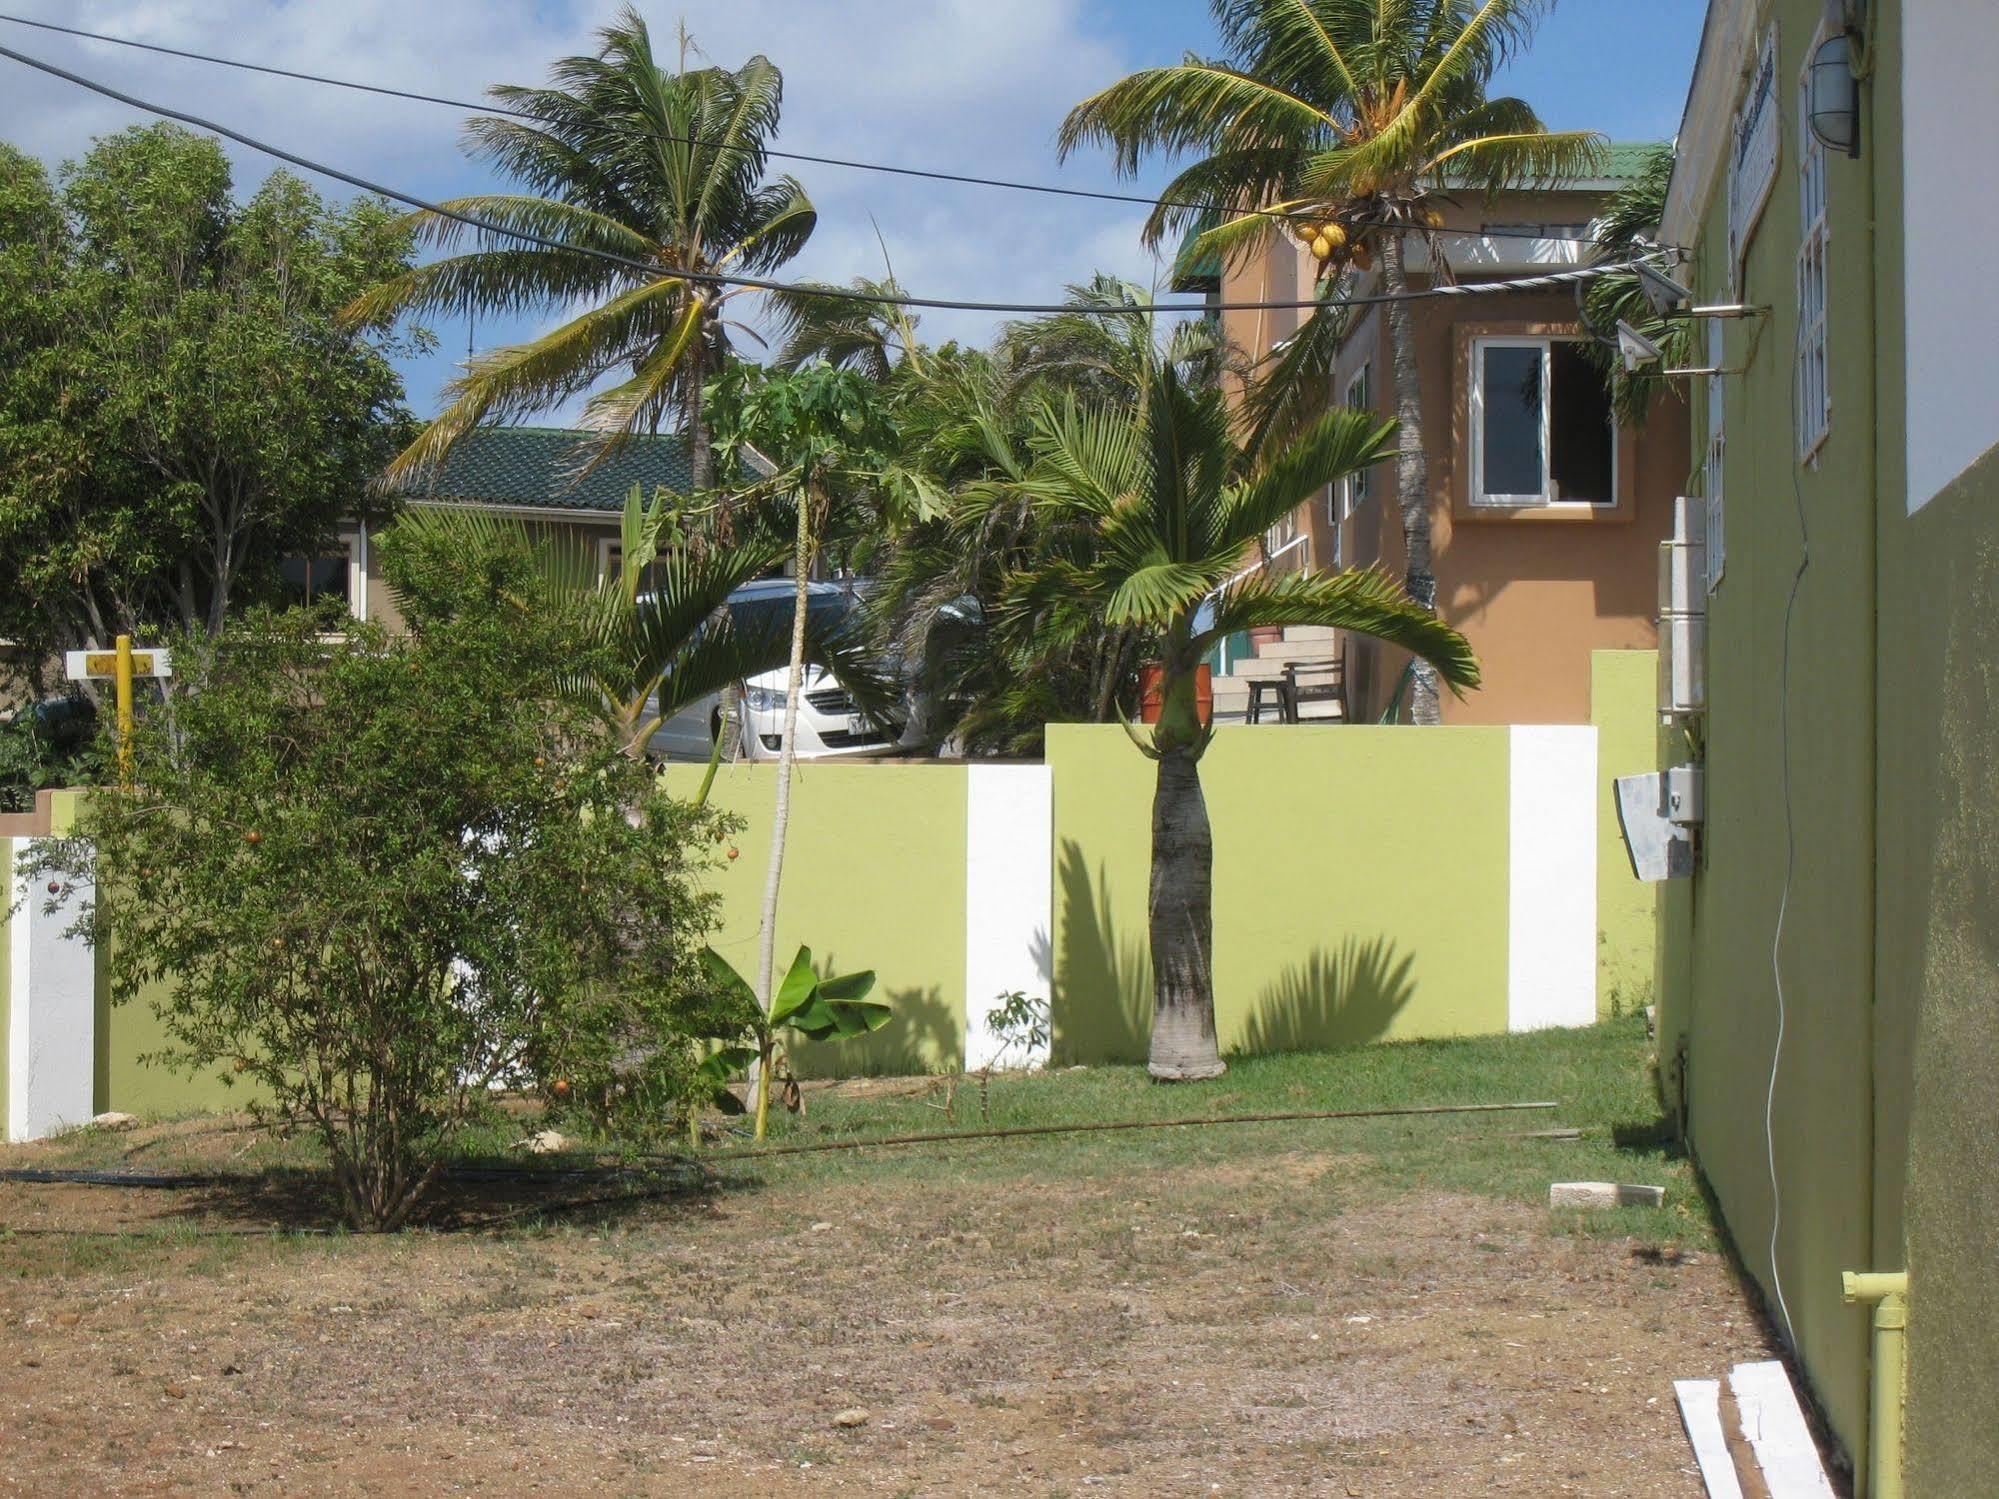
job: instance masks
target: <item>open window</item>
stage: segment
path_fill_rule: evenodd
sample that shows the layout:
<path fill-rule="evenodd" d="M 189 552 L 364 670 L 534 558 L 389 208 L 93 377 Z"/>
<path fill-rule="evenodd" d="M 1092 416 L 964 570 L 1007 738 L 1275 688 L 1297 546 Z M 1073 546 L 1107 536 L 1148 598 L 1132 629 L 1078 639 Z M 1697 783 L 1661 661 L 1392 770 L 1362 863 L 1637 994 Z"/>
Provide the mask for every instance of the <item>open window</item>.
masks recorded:
<path fill-rule="evenodd" d="M 329 629 L 340 629 L 342 620 L 366 618 L 366 532 L 358 527 L 340 534 L 334 545 L 319 553 L 282 558 L 278 564 L 281 601 L 285 607 L 308 608 L 324 618 Z"/>
<path fill-rule="evenodd" d="M 1474 508 L 1613 507 L 1618 499 L 1618 435 L 1603 374 L 1587 359 L 1580 338 L 1549 336 L 1489 336 L 1472 340 L 1469 373 L 1469 502 Z"/>

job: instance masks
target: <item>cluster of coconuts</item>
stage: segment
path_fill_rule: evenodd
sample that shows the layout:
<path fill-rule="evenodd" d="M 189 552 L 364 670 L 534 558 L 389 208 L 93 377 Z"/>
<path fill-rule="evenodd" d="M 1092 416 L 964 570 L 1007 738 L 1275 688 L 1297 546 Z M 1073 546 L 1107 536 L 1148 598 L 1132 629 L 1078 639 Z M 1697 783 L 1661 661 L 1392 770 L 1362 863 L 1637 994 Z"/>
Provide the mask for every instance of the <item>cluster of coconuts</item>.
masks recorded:
<path fill-rule="evenodd" d="M 1363 229 L 1351 228 L 1331 218 L 1319 221 L 1295 220 L 1292 226 L 1293 234 L 1323 266 L 1334 267 L 1348 263 L 1364 272 L 1372 266 L 1373 253 Z M 1444 221 L 1443 211 L 1432 203 L 1411 210 L 1411 217 L 1431 230 L 1441 229 Z"/>
<path fill-rule="evenodd" d="M 1367 270 L 1371 263 L 1371 252 L 1366 244 L 1351 234 L 1345 225 L 1333 220 L 1297 222 L 1294 226 L 1296 236 L 1322 265 L 1342 264 L 1350 261 L 1361 270 Z"/>

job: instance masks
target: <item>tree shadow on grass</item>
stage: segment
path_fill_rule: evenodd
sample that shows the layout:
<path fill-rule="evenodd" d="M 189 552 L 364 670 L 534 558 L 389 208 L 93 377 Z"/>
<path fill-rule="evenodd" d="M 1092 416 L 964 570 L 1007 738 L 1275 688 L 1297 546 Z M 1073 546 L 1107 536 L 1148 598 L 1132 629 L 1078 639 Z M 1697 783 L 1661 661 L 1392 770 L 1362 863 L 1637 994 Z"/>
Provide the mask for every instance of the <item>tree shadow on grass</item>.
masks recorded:
<path fill-rule="evenodd" d="M 1399 953 L 1385 937 L 1365 941 L 1350 937 L 1333 953 L 1318 948 L 1303 964 L 1287 972 L 1264 989 L 1233 1050 L 1239 1054 L 1265 1054 L 1353 1047 L 1381 1039 L 1416 992 L 1410 976 L 1414 956 Z"/>
<path fill-rule="evenodd" d="M 1120 934 L 1114 921 L 1107 877 L 1102 863 L 1093 874 L 1078 842 L 1063 840 L 1057 878 L 1062 913 L 1059 944 L 1053 955 L 1052 1059 L 1057 1065 L 1144 1061 L 1148 1052 L 1152 1003 L 1152 976 L 1146 935 Z"/>
<path fill-rule="evenodd" d="M 442 1174 L 412 1218 L 410 1226 L 436 1232 L 485 1233 L 528 1229 L 549 1223 L 600 1224 L 708 1212 L 719 1194 L 754 1184 L 739 1178 L 716 1174 L 692 1159 L 666 1159 L 637 1165 L 606 1165 L 593 1161 L 526 1163 L 509 1160 L 460 1162 Z M 346 1226 L 344 1208 L 330 1172 L 297 1168 L 251 1173 L 190 1174 L 185 1189 L 134 1194 L 146 1220 L 159 1226 L 236 1233 L 284 1233 L 338 1231 Z"/>

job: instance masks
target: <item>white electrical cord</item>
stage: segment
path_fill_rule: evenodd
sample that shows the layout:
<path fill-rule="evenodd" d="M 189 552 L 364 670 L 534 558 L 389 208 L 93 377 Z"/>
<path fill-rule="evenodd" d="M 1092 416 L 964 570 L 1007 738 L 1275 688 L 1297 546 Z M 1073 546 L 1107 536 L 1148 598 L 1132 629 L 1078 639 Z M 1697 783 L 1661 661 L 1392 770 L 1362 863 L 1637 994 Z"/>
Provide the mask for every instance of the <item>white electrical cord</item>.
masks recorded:
<path fill-rule="evenodd" d="M 1802 583 L 1811 563 L 1809 527 L 1800 474 L 1803 459 L 1795 459 L 1791 469 L 1793 496 L 1800 532 L 1800 550 L 1784 612 L 1781 636 L 1779 726 L 1781 796 L 1785 835 L 1785 869 L 1771 947 L 1771 964 L 1775 991 L 1777 1023 L 1765 1103 L 1766 1158 L 1772 1195 L 1772 1221 L 1768 1247 L 1773 1292 L 1787 1338 L 1795 1348 L 1796 1338 L 1783 1289 L 1777 1249 L 1782 1220 L 1781 1188 L 1775 1155 L 1774 1102 L 1786 1032 L 1787 1008 L 1781 959 L 1781 946 L 1796 865 L 1796 843 L 1790 783 L 1790 705 L 1789 680 L 1792 622 Z M 1795 445 L 1799 429 L 1798 358 L 1802 351 L 1804 326 L 1802 316 L 1795 331 L 1792 364 L 1787 371 L 1792 440 Z"/>

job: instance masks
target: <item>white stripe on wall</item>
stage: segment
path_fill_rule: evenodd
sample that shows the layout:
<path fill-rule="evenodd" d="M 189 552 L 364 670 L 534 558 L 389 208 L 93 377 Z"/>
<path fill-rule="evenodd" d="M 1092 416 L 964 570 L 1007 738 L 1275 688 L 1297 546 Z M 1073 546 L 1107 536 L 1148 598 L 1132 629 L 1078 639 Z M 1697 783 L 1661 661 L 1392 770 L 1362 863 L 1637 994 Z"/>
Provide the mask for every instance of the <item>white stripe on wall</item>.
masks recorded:
<path fill-rule="evenodd" d="M 1508 1031 L 1591 1024 L 1596 1019 L 1597 920 L 1596 902 L 1597 732 L 1595 726 L 1515 726 L 1510 729 L 1510 785 Z"/>
<path fill-rule="evenodd" d="M 94 1051 L 94 960 L 88 944 L 68 931 L 93 893 L 88 885 L 74 886 L 53 914 L 45 914 L 49 895 L 44 881 L 25 878 L 14 858 L 29 845 L 5 842 L 9 863 L 9 977 L 7 1138 L 18 1141 L 42 1138 L 63 1128 L 87 1122 L 93 1115 Z"/>
<path fill-rule="evenodd" d="M 1050 993 L 1052 969 L 1052 772 L 1047 765 L 973 765 L 967 765 L 966 970 L 966 1037 L 964 1066 L 975 1069 L 995 1059 L 1001 1042 L 986 1025 L 986 1015 L 1000 995 L 1017 990 L 1046 1001 Z M 1013 1052 L 1004 1059 L 1009 1066 L 1025 1065 L 1030 1058 Z"/>

